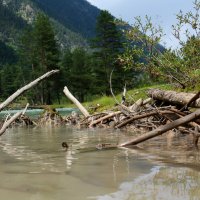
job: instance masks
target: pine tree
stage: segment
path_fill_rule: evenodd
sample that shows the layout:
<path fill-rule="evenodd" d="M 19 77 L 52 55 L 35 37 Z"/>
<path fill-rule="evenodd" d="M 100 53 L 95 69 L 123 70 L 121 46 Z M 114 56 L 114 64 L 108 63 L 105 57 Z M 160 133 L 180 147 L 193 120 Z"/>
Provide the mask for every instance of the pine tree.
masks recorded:
<path fill-rule="evenodd" d="M 50 22 L 49 18 L 45 15 L 40 13 L 37 16 L 32 29 L 26 30 L 22 38 L 21 53 L 22 63 L 28 64 L 28 68 L 23 69 L 26 75 L 27 71 L 31 69 L 32 73 L 28 77 L 28 79 L 33 79 L 46 72 L 50 70 L 58 68 L 59 58 L 59 50 L 53 29 Z M 33 94 L 32 92 L 33 100 L 31 101 L 43 104 L 52 104 L 52 95 L 51 91 L 54 91 L 53 94 L 55 96 L 59 99 L 59 94 L 57 88 L 57 84 L 59 84 L 59 79 L 55 76 L 47 81 L 42 82 L 37 88 L 35 88 Z"/>
<path fill-rule="evenodd" d="M 86 97 L 92 93 L 93 81 L 93 76 L 91 66 L 89 61 L 90 61 L 88 53 L 82 48 L 77 48 L 72 52 L 69 50 L 66 51 L 63 58 L 62 63 L 61 73 L 62 75 L 62 82 L 66 82 L 65 83 L 76 97 L 82 102 L 84 101 Z"/>
<path fill-rule="evenodd" d="M 38 54 L 37 57 L 40 64 L 41 70 L 45 72 L 49 70 L 54 69 L 57 67 L 59 59 L 59 53 L 58 46 L 56 41 L 54 32 L 49 19 L 46 15 L 42 14 L 38 14 L 38 15 L 34 24 L 34 30 L 33 30 L 35 42 L 35 46 L 37 50 Z"/>
<path fill-rule="evenodd" d="M 110 80 L 110 75 L 113 69 L 115 70 L 114 74 L 117 76 L 113 77 L 113 83 L 114 81 L 113 87 L 119 90 L 120 84 L 122 81 L 122 77 L 123 69 L 118 64 L 117 59 L 122 50 L 121 34 L 115 23 L 115 20 L 113 16 L 107 11 L 101 11 L 100 14 L 97 19 L 96 30 L 96 36 L 97 37 L 92 40 L 91 47 L 94 48 L 94 55 L 96 59 L 97 64 L 96 65 L 96 76 L 97 82 L 96 84 L 101 86 L 101 90 L 107 94 L 111 93 L 110 92 L 109 88 L 110 88 L 109 84 Z"/>

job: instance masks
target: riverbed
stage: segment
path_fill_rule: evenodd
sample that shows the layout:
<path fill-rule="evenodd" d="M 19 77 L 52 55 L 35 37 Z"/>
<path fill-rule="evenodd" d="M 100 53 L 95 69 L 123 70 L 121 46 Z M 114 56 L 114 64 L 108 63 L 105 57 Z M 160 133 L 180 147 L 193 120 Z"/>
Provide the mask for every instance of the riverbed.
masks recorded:
<path fill-rule="evenodd" d="M 184 138 L 173 138 L 173 141 L 168 138 L 162 137 L 157 138 L 140 146 L 131 149 L 121 148 L 110 150 L 96 150 L 92 148 L 101 143 L 107 143 L 116 144 L 126 141 L 133 133 L 101 129 L 81 130 L 63 126 L 65 127 L 26 128 L 18 127 L 9 129 L 0 139 L 0 191 L 1 199 L 30 200 L 84 200 L 88 199 L 105 200 L 126 200 L 177 199 L 175 200 L 199 199 L 200 195 L 199 185 L 200 185 L 200 157 L 198 149 L 192 149 L 183 146 Z M 69 150 L 65 151 L 61 145 L 63 141 L 69 143 Z"/>

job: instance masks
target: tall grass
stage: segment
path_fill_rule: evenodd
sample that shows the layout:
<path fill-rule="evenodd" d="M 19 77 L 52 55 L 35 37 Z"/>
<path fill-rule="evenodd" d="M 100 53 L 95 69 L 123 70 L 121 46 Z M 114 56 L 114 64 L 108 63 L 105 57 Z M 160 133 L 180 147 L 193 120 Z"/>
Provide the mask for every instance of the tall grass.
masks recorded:
<path fill-rule="evenodd" d="M 105 110 L 113 108 L 114 105 L 115 107 L 116 102 L 114 98 L 111 96 L 98 96 L 91 100 L 92 101 L 84 102 L 83 104 L 86 108 L 87 109 L 92 112 L 93 107 L 94 108 L 99 104 L 98 112 L 99 111 Z M 148 86 L 137 88 L 127 91 L 126 97 L 128 101 L 133 103 L 139 99 L 141 98 L 143 99 L 148 98 L 146 92 L 151 88 L 156 88 L 161 89 L 168 90 L 172 89 L 172 86 L 167 84 L 162 84 L 164 85 L 156 85 Z M 64 107 L 76 107 L 66 99 L 66 103 L 65 104 L 62 100 L 62 104 L 56 104 L 52 105 L 53 108 Z M 121 101 L 122 94 L 120 93 L 116 95 L 116 98 L 118 102 L 122 102 Z"/>

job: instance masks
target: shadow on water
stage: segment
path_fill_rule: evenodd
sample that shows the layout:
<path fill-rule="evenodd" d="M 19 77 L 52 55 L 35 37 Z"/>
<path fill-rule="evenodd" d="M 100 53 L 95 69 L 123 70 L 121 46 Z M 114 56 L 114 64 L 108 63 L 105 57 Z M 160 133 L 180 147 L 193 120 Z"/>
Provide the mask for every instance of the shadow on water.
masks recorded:
<path fill-rule="evenodd" d="M 170 141 L 168 137 L 162 136 L 131 149 L 123 148 L 108 150 L 93 150 L 95 146 L 100 143 L 110 143 L 115 144 L 128 140 L 129 134 L 110 130 L 78 130 L 67 127 L 52 128 L 51 126 L 45 128 L 19 128 L 11 129 L 4 135 L 0 139 L 0 172 L 1 176 L 0 185 L 0 194 L 3 199 L 10 199 L 21 200 L 26 199 L 47 200 L 59 199 L 82 200 L 86 199 L 109 200 L 156 199 L 199 199 L 200 171 L 199 163 L 200 156 L 199 151 L 188 148 L 186 137 L 176 137 Z M 61 145 L 64 140 L 70 145 L 68 151 L 64 150 Z M 82 151 L 83 149 L 88 151 Z"/>

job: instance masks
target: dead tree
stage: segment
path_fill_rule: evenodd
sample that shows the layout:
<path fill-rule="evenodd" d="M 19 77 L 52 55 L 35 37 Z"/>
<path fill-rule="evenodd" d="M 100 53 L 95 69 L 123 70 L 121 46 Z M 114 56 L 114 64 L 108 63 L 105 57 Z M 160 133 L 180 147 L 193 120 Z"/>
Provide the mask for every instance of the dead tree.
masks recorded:
<path fill-rule="evenodd" d="M 18 90 L 4 101 L 4 102 L 0 104 L 0 111 L 7 106 L 19 96 L 25 92 L 26 91 L 33 87 L 43 80 L 54 74 L 59 72 L 59 70 L 54 70 L 50 71 L 41 76 L 33 81 L 26 85 L 20 89 Z"/>
<path fill-rule="evenodd" d="M 89 117 L 91 115 L 89 113 L 83 106 L 71 93 L 66 86 L 65 86 L 63 91 L 66 96 L 74 103 L 85 117 Z"/>

